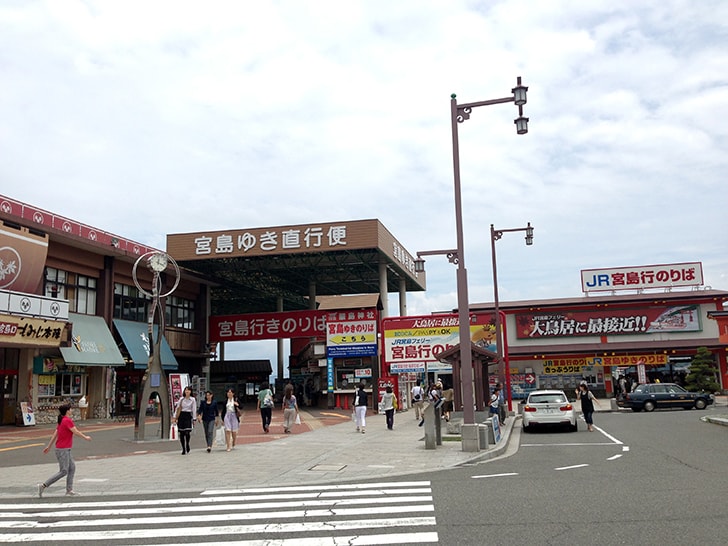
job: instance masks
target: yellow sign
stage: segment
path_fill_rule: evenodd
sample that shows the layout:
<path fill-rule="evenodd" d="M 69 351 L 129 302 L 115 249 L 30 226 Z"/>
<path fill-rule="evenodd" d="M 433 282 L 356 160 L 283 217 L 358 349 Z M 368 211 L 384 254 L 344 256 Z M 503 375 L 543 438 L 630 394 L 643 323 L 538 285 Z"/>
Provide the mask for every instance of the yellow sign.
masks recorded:
<path fill-rule="evenodd" d="M 582 366 L 578 365 L 544 365 L 544 374 L 581 374 L 582 370 Z"/>

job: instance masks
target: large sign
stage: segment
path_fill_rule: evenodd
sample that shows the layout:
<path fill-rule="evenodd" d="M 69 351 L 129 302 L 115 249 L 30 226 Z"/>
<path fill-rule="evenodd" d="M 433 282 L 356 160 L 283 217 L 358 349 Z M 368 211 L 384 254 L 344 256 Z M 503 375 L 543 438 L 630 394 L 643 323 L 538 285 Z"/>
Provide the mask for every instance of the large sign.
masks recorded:
<path fill-rule="evenodd" d="M 590 292 L 632 289 L 665 288 L 693 286 L 703 286 L 702 264 L 698 262 L 601 269 L 589 269 L 581 271 L 582 291 L 586 293 Z"/>
<path fill-rule="evenodd" d="M 415 271 L 415 259 L 378 220 L 358 220 L 344 222 L 320 223 L 259 228 L 233 229 L 229 230 L 167 235 L 167 252 L 178 261 L 182 261 L 275 255 L 285 255 L 316 252 L 376 249 L 384 253 L 406 273 L 413 279 L 418 279 L 418 275 Z"/>
<path fill-rule="evenodd" d="M 436 355 L 459 344 L 459 320 L 457 314 L 444 314 L 440 315 L 432 315 L 386 318 L 382 320 L 384 352 L 383 353 L 385 364 L 401 364 L 405 363 L 420 364 L 427 363 L 428 370 L 432 371 L 439 363 Z M 470 323 L 471 341 L 488 350 L 495 351 L 495 331 L 493 314 L 472 314 Z M 398 368 L 403 371 L 409 368 Z"/>
<path fill-rule="evenodd" d="M 47 320 L 10 316 L 4 315 L 0 315 L 0 343 L 10 345 L 25 345 L 53 347 L 59 347 L 63 338 L 64 329 L 67 323 Z"/>
<path fill-rule="evenodd" d="M 47 235 L 40 233 L 34 233 L 26 228 L 14 228 L 0 223 L 0 288 L 25 293 L 35 293 L 42 281 L 48 246 L 48 240 Z"/>
<path fill-rule="evenodd" d="M 369 310 L 347 311 L 330 312 L 326 322 L 327 342 L 327 357 L 342 357 L 377 356 L 377 312 L 375 308 Z"/>
<path fill-rule="evenodd" d="M 596 309 L 584 311 L 541 311 L 516 315 L 517 337 L 521 339 L 585 336 L 652 334 L 660 332 L 696 332 L 702 330 L 698 305 L 670 306 L 653 306 L 635 309 Z"/>
<path fill-rule="evenodd" d="M 277 312 L 219 316 L 211 316 L 209 320 L 210 342 L 245 341 L 271 339 L 284 339 L 304 337 L 320 337 L 326 334 L 325 324 L 327 315 L 332 311 L 306 310 L 302 311 Z"/>

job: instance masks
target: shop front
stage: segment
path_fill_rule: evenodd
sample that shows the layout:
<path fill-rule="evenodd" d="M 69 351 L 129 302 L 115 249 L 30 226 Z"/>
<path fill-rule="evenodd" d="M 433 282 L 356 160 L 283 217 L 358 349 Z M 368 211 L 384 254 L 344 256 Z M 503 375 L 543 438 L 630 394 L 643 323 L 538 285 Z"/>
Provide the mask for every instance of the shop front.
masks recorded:
<path fill-rule="evenodd" d="M 52 423 L 56 421 L 58 407 L 66 403 L 71 403 L 76 418 L 78 400 L 85 394 L 90 408 L 89 415 L 93 418 L 103 418 L 107 416 L 111 403 L 111 393 L 108 388 L 109 378 L 113 373 L 113 367 L 124 366 L 125 362 L 104 319 L 96 316 L 69 313 L 69 320 L 71 324 L 71 337 L 69 346 L 59 348 L 60 355 L 47 351 L 43 354 L 33 358 L 33 401 L 36 423 Z"/>

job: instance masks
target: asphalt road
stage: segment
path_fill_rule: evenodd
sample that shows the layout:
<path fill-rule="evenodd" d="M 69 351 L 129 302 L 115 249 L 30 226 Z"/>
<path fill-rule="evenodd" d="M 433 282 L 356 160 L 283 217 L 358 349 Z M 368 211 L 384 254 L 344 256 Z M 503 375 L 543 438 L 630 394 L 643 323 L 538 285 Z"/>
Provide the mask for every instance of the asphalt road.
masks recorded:
<path fill-rule="evenodd" d="M 365 478 L 353 483 L 310 486 L 292 484 L 235 491 L 202 491 L 184 495 L 105 496 L 97 499 L 85 497 L 57 505 L 26 500 L 0 505 L 0 512 L 4 513 L 0 542 L 31 539 L 45 544 L 167 544 L 233 543 L 252 545 L 403 544 L 540 544 L 726 544 L 728 536 L 728 475 L 725 471 L 728 428 L 701 422 L 700 418 L 717 410 L 705 411 L 668 410 L 651 413 L 601 413 L 596 416 L 596 431 L 571 433 L 554 430 L 526 434 L 515 428 L 508 451 L 501 458 L 448 470 L 383 481 Z M 94 438 L 104 437 L 100 429 Z"/>
<path fill-rule="evenodd" d="M 725 544 L 728 540 L 728 477 L 725 466 L 728 449 L 728 428 L 705 423 L 699 420 L 708 412 L 677 410 L 668 410 L 651 413 L 620 413 L 598 414 L 595 432 L 587 433 L 582 426 L 577 434 L 550 430 L 512 438 L 520 447 L 514 455 L 485 463 L 438 473 L 432 479 L 440 540 L 458 544 L 498 544 L 511 543 L 548 545 L 563 544 Z"/>

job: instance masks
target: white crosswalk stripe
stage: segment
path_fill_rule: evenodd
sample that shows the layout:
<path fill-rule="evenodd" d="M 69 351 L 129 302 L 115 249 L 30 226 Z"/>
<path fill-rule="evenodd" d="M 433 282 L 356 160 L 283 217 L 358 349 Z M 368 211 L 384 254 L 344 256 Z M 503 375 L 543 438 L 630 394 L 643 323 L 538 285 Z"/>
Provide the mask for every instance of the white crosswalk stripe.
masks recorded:
<path fill-rule="evenodd" d="M 249 546 L 300 545 L 356 545 L 430 543 L 438 543 L 431 485 L 428 481 L 347 484 L 205 491 L 198 495 L 186 494 L 174 499 L 160 499 L 145 497 L 117 500 L 42 502 L 0 504 L 0 542 L 32 542 L 48 544 L 64 543 L 145 544 L 236 544 Z"/>

